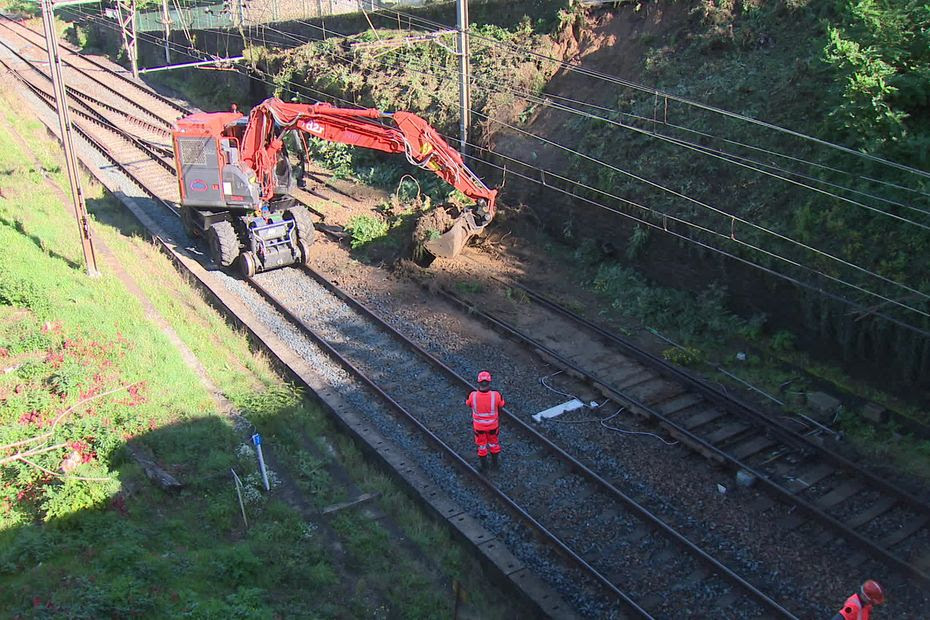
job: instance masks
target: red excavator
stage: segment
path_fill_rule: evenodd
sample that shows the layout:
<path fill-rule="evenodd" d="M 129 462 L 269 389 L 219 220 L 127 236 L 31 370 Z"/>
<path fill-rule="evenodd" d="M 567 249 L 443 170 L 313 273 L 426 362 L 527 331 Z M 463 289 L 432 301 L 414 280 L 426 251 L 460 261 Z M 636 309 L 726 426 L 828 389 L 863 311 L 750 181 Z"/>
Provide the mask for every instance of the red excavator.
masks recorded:
<path fill-rule="evenodd" d="M 471 237 L 481 232 L 494 216 L 497 191 L 489 189 L 464 163 L 459 153 L 450 147 L 425 120 L 409 112 L 386 113 L 376 109 L 339 108 L 325 103 L 308 104 L 288 103 L 272 97 L 255 106 L 248 117 L 236 112 L 196 113 L 178 120 L 173 137 L 184 225 L 189 235 L 206 237 L 213 260 L 222 267 L 229 267 L 238 259 L 243 274 L 249 277 L 259 272 L 308 260 L 308 249 L 315 233 L 309 212 L 290 195 L 297 181 L 283 139 L 286 132 L 295 131 L 301 145 L 305 136 L 393 153 L 403 153 L 411 164 L 434 172 L 476 203 L 464 209 L 447 231 L 436 231 L 423 245 L 433 256 L 454 257 Z"/>

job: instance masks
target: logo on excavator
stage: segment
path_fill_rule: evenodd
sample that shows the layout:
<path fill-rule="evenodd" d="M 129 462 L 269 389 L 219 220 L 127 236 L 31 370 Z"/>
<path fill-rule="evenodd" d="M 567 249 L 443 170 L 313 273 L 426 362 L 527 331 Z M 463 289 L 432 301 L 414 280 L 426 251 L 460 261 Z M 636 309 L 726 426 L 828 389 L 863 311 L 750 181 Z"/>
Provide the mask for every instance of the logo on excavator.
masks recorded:
<path fill-rule="evenodd" d="M 200 179 L 195 179 L 190 182 L 189 187 L 192 191 L 200 192 L 207 191 L 208 185 L 204 180 Z"/>
<path fill-rule="evenodd" d="M 306 123 L 305 126 L 306 131 L 316 134 L 321 135 L 324 133 L 325 128 L 320 124 L 316 122 L 311 120 Z"/>

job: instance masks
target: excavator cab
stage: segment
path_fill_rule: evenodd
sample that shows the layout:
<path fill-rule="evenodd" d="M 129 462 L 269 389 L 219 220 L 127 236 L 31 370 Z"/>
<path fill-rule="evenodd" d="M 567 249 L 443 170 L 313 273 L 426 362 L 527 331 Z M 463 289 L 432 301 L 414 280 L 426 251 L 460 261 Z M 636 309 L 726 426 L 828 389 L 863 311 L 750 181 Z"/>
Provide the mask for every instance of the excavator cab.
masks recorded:
<path fill-rule="evenodd" d="M 249 277 L 258 272 L 307 261 L 314 234 L 312 219 L 304 207 L 295 205 L 289 195 L 295 185 L 285 150 L 279 153 L 271 174 L 273 187 L 270 199 L 263 197 L 263 188 L 255 171 L 242 160 L 242 140 L 248 127 L 248 118 L 236 112 L 225 113 L 197 113 L 179 120 L 174 132 L 175 155 L 183 222 L 189 236 L 206 238 L 213 261 L 221 267 L 230 267 L 237 261 L 243 274 Z"/>

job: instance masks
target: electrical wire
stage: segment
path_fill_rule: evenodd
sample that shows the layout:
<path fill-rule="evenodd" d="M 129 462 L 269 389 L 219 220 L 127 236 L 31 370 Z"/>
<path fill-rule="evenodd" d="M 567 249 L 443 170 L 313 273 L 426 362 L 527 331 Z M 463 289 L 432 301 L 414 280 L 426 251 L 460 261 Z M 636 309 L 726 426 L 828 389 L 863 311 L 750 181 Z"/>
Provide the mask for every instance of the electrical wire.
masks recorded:
<path fill-rule="evenodd" d="M 538 379 L 539 383 L 549 390 L 553 392 L 566 397 L 570 399 L 577 400 L 582 403 L 578 397 L 574 395 L 557 389 L 549 385 L 546 380 L 556 376 L 563 373 L 562 369 L 556 372 L 546 376 L 541 377 Z"/>
<path fill-rule="evenodd" d="M 655 223 L 640 219 L 587 198 L 566 191 L 522 174 L 513 173 L 532 182 L 539 183 L 588 203 L 618 214 L 653 228 L 661 230 L 688 242 L 726 256 L 802 287 L 829 297 L 835 300 L 889 321 L 895 324 L 925 336 L 930 336 L 930 332 L 895 318 L 879 312 L 868 311 L 862 305 L 809 284 L 787 275 L 773 270 L 699 241 L 667 229 L 667 225 L 659 226 Z M 875 295 L 892 304 L 899 305 L 895 300 L 891 300 L 871 292 L 867 291 L 823 273 L 793 262 L 778 255 L 769 253 L 769 255 L 788 262 L 840 284 L 845 284 L 870 295 Z M 592 187 L 585 185 L 573 180 L 550 173 L 555 176 L 585 188 L 605 195 L 656 214 L 652 209 Z M 291 83 L 299 91 L 310 91 L 322 94 L 331 99 L 351 103 L 347 100 L 324 93 L 315 89 Z M 714 234 L 714 231 L 707 230 L 687 221 L 661 214 L 664 220 L 671 219 L 687 226 L 694 227 Z M 542 173 L 546 172 L 527 163 L 504 156 L 498 153 L 493 154 L 537 170 Z M 506 168 L 484 159 L 473 158 L 506 172 Z M 109 20 L 103 20 L 112 30 L 117 30 L 116 26 L 109 24 Z M 200 50 L 188 48 L 196 54 L 206 54 Z M 277 85 L 270 80 L 261 80 L 271 85 Z M 470 145 L 481 150 L 487 150 L 479 145 Z M 752 246 L 747 246 L 764 253 L 768 252 Z M 145 37 L 158 42 L 156 37 Z M 94 17 L 87 13 L 87 17 Z M 262 72 L 264 76 L 269 74 Z"/>
<path fill-rule="evenodd" d="M 836 283 L 845 285 L 865 294 L 874 296 L 885 302 L 926 315 L 923 311 L 911 307 L 901 303 L 897 300 L 891 299 L 840 279 L 818 271 L 805 266 L 792 259 L 788 259 L 772 252 L 737 239 L 731 235 L 730 239 L 752 249 L 774 258 L 787 262 L 790 264 L 812 272 L 835 282 Z M 665 218 L 670 218 L 674 221 L 691 226 L 708 233 L 723 237 L 723 234 L 694 224 L 685 220 L 664 214 L 660 214 Z M 615 199 L 619 199 L 629 204 L 652 211 L 653 210 L 624 199 L 614 196 Z M 341 101 L 354 105 L 353 103 L 341 98 Z M 472 110 L 480 116 L 485 116 L 478 111 Z M 596 188 L 587 187 L 587 189 L 598 191 Z M 530 165 L 525 162 L 518 162 L 528 166 Z M 537 136 L 532 136 L 538 139 L 542 139 Z M 289 33 L 281 33 L 290 36 Z M 192 50 L 201 53 L 200 50 Z M 488 117 L 484 117 L 490 120 L 494 120 Z M 511 126 L 512 129 L 520 130 Z M 161 40 L 156 38 L 152 39 Z"/>
<path fill-rule="evenodd" d="M 855 156 L 888 166 L 925 178 L 930 178 L 930 173 L 919 169 L 856 150 L 761 120 L 693 100 L 602 72 L 589 69 L 528 49 L 476 33 L 469 32 L 469 38 L 482 40 L 499 47 L 505 48 L 516 54 L 523 54 L 547 62 L 554 63 L 561 69 L 640 91 L 663 99 L 675 101 L 700 109 L 783 133 Z M 435 28 L 449 28 L 444 24 L 405 13 L 375 0 L 385 13 L 407 17 L 409 20 Z"/>
<path fill-rule="evenodd" d="M 657 120 L 562 96 L 547 94 L 541 96 L 513 89 L 503 88 L 498 76 L 490 76 L 484 83 L 498 91 L 508 92 L 529 102 L 604 122 L 717 158 L 828 196 L 897 220 L 929 230 L 930 225 L 916 222 L 851 199 L 757 167 L 769 168 L 797 176 L 809 181 L 826 185 L 926 215 L 930 215 L 930 211 L 925 210 L 865 192 L 761 162 L 683 140 L 654 131 L 650 131 L 603 116 L 579 110 L 568 105 L 551 104 L 550 100 L 558 99 L 579 105 L 590 106 L 615 114 L 655 124 Z M 683 131 L 696 133 L 704 137 L 723 140 L 745 148 L 758 149 L 753 146 L 723 138 L 664 121 L 658 123 Z M 784 157 L 849 175 L 853 173 L 777 153 L 767 149 L 759 149 L 770 154 Z M 481 74 L 478 70 L 472 69 L 473 79 Z M 298 20 L 302 23 L 313 26 L 310 22 Z M 930 194 L 910 189 L 926 196 Z M 861 179 L 868 179 L 859 175 L 854 175 Z M 888 184 L 898 188 L 902 187 L 892 184 Z"/>
<path fill-rule="evenodd" d="M 629 171 L 595 158 L 502 121 L 492 118 L 472 109 L 472 112 L 491 122 L 500 124 L 509 129 L 563 150 L 582 158 L 615 171 L 660 190 L 692 203 L 730 220 L 731 224 L 730 239 L 773 257 L 780 255 L 735 238 L 735 226 L 737 222 L 813 253 L 823 258 L 834 261 L 863 274 L 904 290 L 923 299 L 930 299 L 930 295 L 827 252 L 766 227 L 729 213 L 719 208 L 672 189 Z M 930 313 L 849 283 L 845 283 L 858 291 L 875 296 L 883 301 L 930 318 Z M 434 74 L 417 70 L 407 63 L 404 69 L 433 77 Z M 360 66 L 353 59 L 335 54 L 335 56 L 355 66 Z M 789 263 L 799 266 L 803 266 L 794 259 L 787 259 Z M 292 36 L 279 30 L 278 32 L 287 36 Z M 713 231 L 718 235 L 723 235 L 717 231 Z M 843 280 L 833 279 L 839 283 Z"/>

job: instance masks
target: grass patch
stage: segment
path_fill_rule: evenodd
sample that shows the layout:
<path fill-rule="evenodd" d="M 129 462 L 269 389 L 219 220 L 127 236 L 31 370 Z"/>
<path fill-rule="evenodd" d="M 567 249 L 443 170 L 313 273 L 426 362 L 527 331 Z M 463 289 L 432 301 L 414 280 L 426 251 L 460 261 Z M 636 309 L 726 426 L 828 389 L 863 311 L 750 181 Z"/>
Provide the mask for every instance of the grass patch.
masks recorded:
<path fill-rule="evenodd" d="M 452 594 L 425 579 L 416 595 L 387 589 L 384 567 L 369 575 L 363 558 L 352 558 L 361 571 L 350 580 L 328 551 L 329 543 L 278 492 L 262 492 L 254 452 L 227 418 L 218 415 L 212 398 L 162 329 L 116 275 L 112 261 L 101 260 L 102 278 L 87 279 L 66 196 L 48 186 L 69 187 L 57 161 L 57 147 L 34 120 L 17 117 L 18 104 L 3 105 L 3 121 L 30 140 L 25 147 L 11 132 L 0 132 L 0 169 L 9 171 L 0 200 L 0 242 L 6 250 L 0 275 L 0 363 L 15 369 L 0 376 L 0 445 L 29 440 L 49 449 L 2 465 L 0 479 L 0 615 L 34 617 L 228 617 L 232 618 L 397 616 L 424 617 L 449 609 Z M 257 426 L 282 470 L 270 472 L 275 487 L 286 475 L 301 482 L 310 498 L 321 505 L 345 494 L 326 474 L 321 463 L 303 452 L 298 436 L 332 432 L 323 413 L 275 375 L 268 362 L 175 272 L 169 260 L 142 236 L 137 224 L 96 184 L 83 179 L 98 244 L 105 244 L 159 313 L 202 364 L 209 379 Z M 158 464 L 186 485 L 178 494 L 168 494 L 153 486 L 126 448 L 149 450 Z M 358 549 L 387 558 L 395 555 L 391 541 L 372 533 Z M 235 469 L 244 483 L 243 498 L 250 527 L 244 528 L 229 469 Z M 360 582 L 384 588 L 372 601 L 357 595 Z"/>

